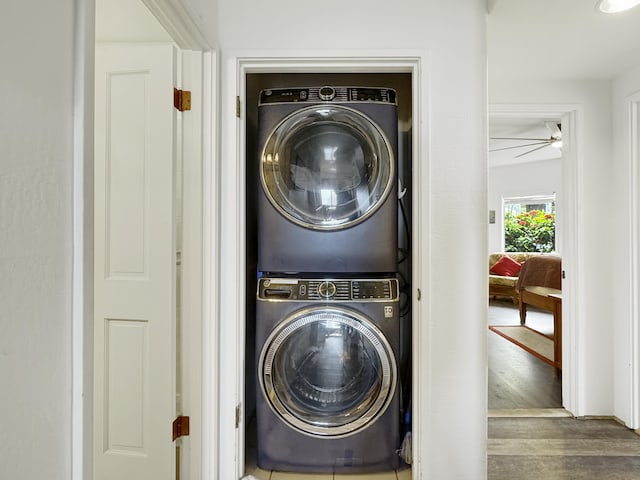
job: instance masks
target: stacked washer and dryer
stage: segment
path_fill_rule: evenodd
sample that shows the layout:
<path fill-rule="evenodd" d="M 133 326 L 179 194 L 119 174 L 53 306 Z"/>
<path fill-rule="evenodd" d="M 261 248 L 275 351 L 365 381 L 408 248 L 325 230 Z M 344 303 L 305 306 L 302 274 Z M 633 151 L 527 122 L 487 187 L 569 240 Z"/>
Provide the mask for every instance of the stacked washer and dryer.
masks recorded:
<path fill-rule="evenodd" d="M 258 193 L 258 285 L 256 311 L 256 394 L 257 464 L 265 470 L 356 473 L 393 470 L 399 467 L 398 449 L 401 442 L 400 386 L 398 369 L 400 346 L 399 295 L 397 273 L 397 144 L 398 128 L 396 92 L 391 88 L 323 87 L 270 89 L 260 92 L 258 111 L 258 145 L 261 188 Z"/>

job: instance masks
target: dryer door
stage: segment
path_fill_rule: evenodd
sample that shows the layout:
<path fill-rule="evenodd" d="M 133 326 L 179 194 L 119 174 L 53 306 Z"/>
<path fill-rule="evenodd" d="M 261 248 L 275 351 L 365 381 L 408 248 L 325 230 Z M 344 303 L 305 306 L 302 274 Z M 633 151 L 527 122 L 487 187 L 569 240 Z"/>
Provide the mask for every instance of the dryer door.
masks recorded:
<path fill-rule="evenodd" d="M 347 107 L 332 105 L 316 105 L 296 111 L 278 125 L 266 143 L 261 156 L 261 179 L 266 195 L 277 210 L 288 219 L 305 228 L 327 230 L 346 228 L 361 222 L 373 214 L 389 195 L 395 178 L 395 158 L 388 140 L 371 119 L 362 113 Z"/>
<path fill-rule="evenodd" d="M 312 435 L 337 437 L 351 434 L 364 429 L 384 413 L 394 394 L 396 382 L 396 364 L 393 352 L 389 344 L 377 327 L 368 319 L 357 312 L 344 308 L 317 307 L 304 309 L 293 314 L 280 324 L 265 343 L 259 359 L 260 384 L 264 397 L 279 417 L 295 429 Z"/>

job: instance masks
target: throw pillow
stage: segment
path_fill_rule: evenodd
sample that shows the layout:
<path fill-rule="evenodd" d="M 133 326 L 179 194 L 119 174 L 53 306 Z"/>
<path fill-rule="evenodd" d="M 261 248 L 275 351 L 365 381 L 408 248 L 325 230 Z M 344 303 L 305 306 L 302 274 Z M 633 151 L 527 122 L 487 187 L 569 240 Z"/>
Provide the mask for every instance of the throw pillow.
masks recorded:
<path fill-rule="evenodd" d="M 520 263 L 514 260 L 510 256 L 504 255 L 490 269 L 490 273 L 497 275 L 504 276 L 509 276 L 514 277 L 518 276 L 522 266 Z"/>

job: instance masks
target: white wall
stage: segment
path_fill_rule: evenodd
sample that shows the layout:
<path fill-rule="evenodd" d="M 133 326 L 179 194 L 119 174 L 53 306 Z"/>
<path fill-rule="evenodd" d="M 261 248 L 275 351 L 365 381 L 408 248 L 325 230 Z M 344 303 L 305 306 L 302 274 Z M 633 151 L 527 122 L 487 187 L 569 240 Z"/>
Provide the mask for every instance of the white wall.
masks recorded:
<path fill-rule="evenodd" d="M 614 382 L 616 395 L 614 409 L 614 414 L 632 428 L 640 428 L 640 391 L 638 349 L 640 345 L 640 329 L 637 306 L 635 312 L 632 306 L 633 301 L 638 301 L 638 283 L 633 283 L 630 267 L 640 268 L 640 260 L 636 258 L 632 266 L 632 241 L 637 241 L 630 237 L 632 216 L 635 215 L 636 228 L 640 227 L 639 223 L 637 199 L 631 196 L 630 181 L 633 173 L 630 165 L 633 161 L 636 166 L 636 188 L 640 187 L 640 178 L 638 178 L 638 158 L 630 159 L 629 142 L 629 122 L 627 101 L 633 96 L 636 103 L 639 99 L 640 85 L 640 67 L 616 77 L 613 86 L 612 118 L 614 147 L 612 162 L 615 188 L 610 189 L 614 208 L 612 212 L 616 235 L 612 237 L 611 262 L 621 267 L 615 269 L 616 287 L 614 291 L 613 326 L 615 332 L 614 357 L 615 373 Z M 632 346 L 635 342 L 635 367 L 631 366 L 634 361 Z M 629 206 L 635 202 L 635 212 Z M 639 246 L 636 243 L 635 247 L 637 256 Z M 637 138 L 640 132 L 634 132 Z"/>
<path fill-rule="evenodd" d="M 424 110 L 414 128 L 422 142 L 414 157 L 425 177 L 413 193 L 421 202 L 421 214 L 413 223 L 422 232 L 423 244 L 413 245 L 418 259 L 415 290 L 422 290 L 421 316 L 414 318 L 421 333 L 418 349 L 421 403 L 417 419 L 423 436 L 415 439 L 418 453 L 415 466 L 424 478 L 478 480 L 486 476 L 486 392 L 487 372 L 486 347 L 486 253 L 487 249 L 485 128 L 486 110 L 485 60 L 485 1 L 437 2 L 433 0 L 401 0 L 391 3 L 380 0 L 325 1 L 321 4 L 275 0 L 268 3 L 243 0 L 219 0 L 218 5 L 218 37 L 221 56 L 226 60 L 222 66 L 222 199 L 223 205 L 222 267 L 226 280 L 232 281 L 239 265 L 242 212 L 237 206 L 236 196 L 243 173 L 236 167 L 237 136 L 234 101 L 240 81 L 235 75 L 237 57 L 310 57 L 418 55 L 422 61 L 418 101 Z M 231 344 L 239 329 L 229 321 L 221 323 L 221 373 L 238 371 L 237 358 Z M 228 438 L 233 435 L 233 399 L 222 395 L 221 436 L 225 440 L 220 458 L 233 458 L 234 452 Z M 243 318 L 236 296 L 224 294 L 221 318 Z"/>
<path fill-rule="evenodd" d="M 489 232 L 488 253 L 503 251 L 503 243 L 502 198 L 538 195 L 549 195 L 560 191 L 562 179 L 560 158 L 540 161 L 521 163 L 509 166 L 498 166 L 489 168 L 488 197 L 488 209 L 496 211 L 496 224 L 489 224 Z"/>
<path fill-rule="evenodd" d="M 95 43 L 115 42 L 130 43 L 167 43 L 173 40 L 141 0 L 95 0 Z"/>
<path fill-rule="evenodd" d="M 22 479 L 44 478 L 65 480 L 71 477 L 71 351 L 72 229 L 73 104 L 74 0 L 62 0 L 52 2 L 26 0 L 5 5 L 0 20 L 0 62 L 2 66 L 0 97 L 2 106 L 0 116 L 0 380 L 2 384 L 0 398 L 0 462 L 3 478 Z"/>
<path fill-rule="evenodd" d="M 294 4 L 281 0 L 268 3 L 224 0 L 215 12 L 215 2 L 189 1 L 212 35 L 219 31 L 223 57 L 229 50 L 250 49 L 291 55 L 363 51 L 385 54 L 392 52 L 420 51 L 423 66 L 420 102 L 427 107 L 417 126 L 425 139 L 415 158 L 424 163 L 428 183 L 422 184 L 424 244 L 414 247 L 421 252 L 421 271 L 429 273 L 420 278 L 423 317 L 417 319 L 427 340 L 418 355 L 426 361 L 426 370 L 419 373 L 424 394 L 421 443 L 423 477 L 447 479 L 481 479 L 486 473 L 486 353 L 485 349 L 486 301 L 486 163 L 484 156 L 486 103 L 484 0 L 446 2 L 401 0 L 392 4 L 380 1 L 324 2 L 322 14 L 317 4 Z M 0 48 L 3 69 L 0 183 L 1 261 L 0 375 L 6 395 L 0 396 L 2 419 L 0 462 L 4 477 L 66 479 L 71 476 L 71 318 L 73 101 L 74 1 L 60 0 L 54 4 L 28 0 L 4 8 L 0 23 L 3 41 Z M 466 283 L 461 284 L 458 272 L 466 271 Z M 227 85 L 222 92 L 235 94 L 233 85 Z M 465 302 L 459 302 L 459 291 L 465 291 Z M 235 97 L 222 96 L 225 103 Z"/>
<path fill-rule="evenodd" d="M 381 1 L 324 2 L 326 11 L 345 12 L 331 16 L 331 30 L 315 4 L 291 4 L 282 0 L 269 3 L 223 0 L 217 15 L 214 2 L 190 0 L 212 35 L 218 31 L 223 49 L 256 49 L 290 54 L 368 50 L 423 50 L 426 79 L 422 91 L 428 111 L 417 128 L 428 138 L 428 147 L 419 154 L 429 170 L 423 208 L 427 211 L 426 244 L 419 246 L 430 275 L 421 285 L 425 307 L 424 327 L 430 340 L 422 346 L 429 368 L 420 374 L 426 384 L 425 452 L 424 477 L 481 479 L 485 473 L 486 356 L 484 350 L 484 326 L 486 239 L 485 163 L 481 153 L 484 140 L 484 22 L 481 1 L 443 2 L 402 0 L 391 5 Z M 0 377 L 4 394 L 0 396 L 0 464 L 6 478 L 69 479 L 71 467 L 71 203 L 72 175 L 73 1 L 61 0 L 54 3 L 27 0 L 13 3 L 0 15 L 0 60 L 4 66 L 1 79 L 0 176 Z M 611 157 L 610 86 L 607 82 L 547 83 L 491 83 L 490 103 L 580 103 L 584 110 L 582 163 L 578 178 L 582 203 L 579 207 L 584 267 L 584 344 L 590 352 L 583 369 L 587 402 L 581 409 L 582 414 L 616 414 L 622 418 L 628 406 L 620 399 L 625 386 L 624 370 L 614 378 L 611 319 L 628 318 L 628 309 L 613 300 L 615 291 L 624 292 L 624 278 L 610 267 L 611 257 L 600 253 L 616 250 L 625 231 L 623 147 L 617 147 L 615 158 Z M 620 76 L 614 84 L 614 126 L 624 121 L 620 98 L 640 89 L 640 71 Z M 627 325 L 616 320 L 615 344 L 623 346 Z M 459 270 L 467 271 L 467 283 L 460 284 Z M 607 223 L 613 204 L 620 213 Z M 466 302 L 459 302 L 459 291 L 466 291 Z M 622 143 L 616 130 L 615 143 Z"/>
<path fill-rule="evenodd" d="M 576 128 L 578 137 L 578 160 L 574 179 L 564 179 L 563 192 L 569 182 L 575 182 L 578 202 L 575 218 L 566 219 L 576 222 L 576 236 L 580 250 L 574 264 L 570 266 L 564 286 L 569 282 L 578 287 L 580 295 L 577 299 L 575 324 L 568 331 L 577 344 L 578 352 L 575 375 L 577 382 L 574 386 L 579 398 L 571 407 L 575 415 L 613 415 L 614 396 L 613 379 L 613 332 L 611 328 L 613 305 L 613 293 L 619 277 L 613 274 L 609 253 L 614 247 L 613 235 L 611 191 L 619 186 L 613 184 L 611 110 L 611 83 L 607 81 L 530 81 L 526 79 L 494 79 L 490 77 L 489 88 L 489 104 L 575 104 L 579 111 Z"/>

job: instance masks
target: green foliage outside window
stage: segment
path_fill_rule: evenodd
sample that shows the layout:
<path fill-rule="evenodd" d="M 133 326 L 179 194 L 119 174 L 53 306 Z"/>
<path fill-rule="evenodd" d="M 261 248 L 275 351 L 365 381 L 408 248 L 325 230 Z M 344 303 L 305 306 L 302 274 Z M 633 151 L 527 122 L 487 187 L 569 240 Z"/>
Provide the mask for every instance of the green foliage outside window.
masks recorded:
<path fill-rule="evenodd" d="M 510 252 L 551 252 L 555 250 L 555 212 L 546 213 L 542 210 L 531 210 L 533 211 L 519 213 L 505 212 L 505 251 Z"/>

